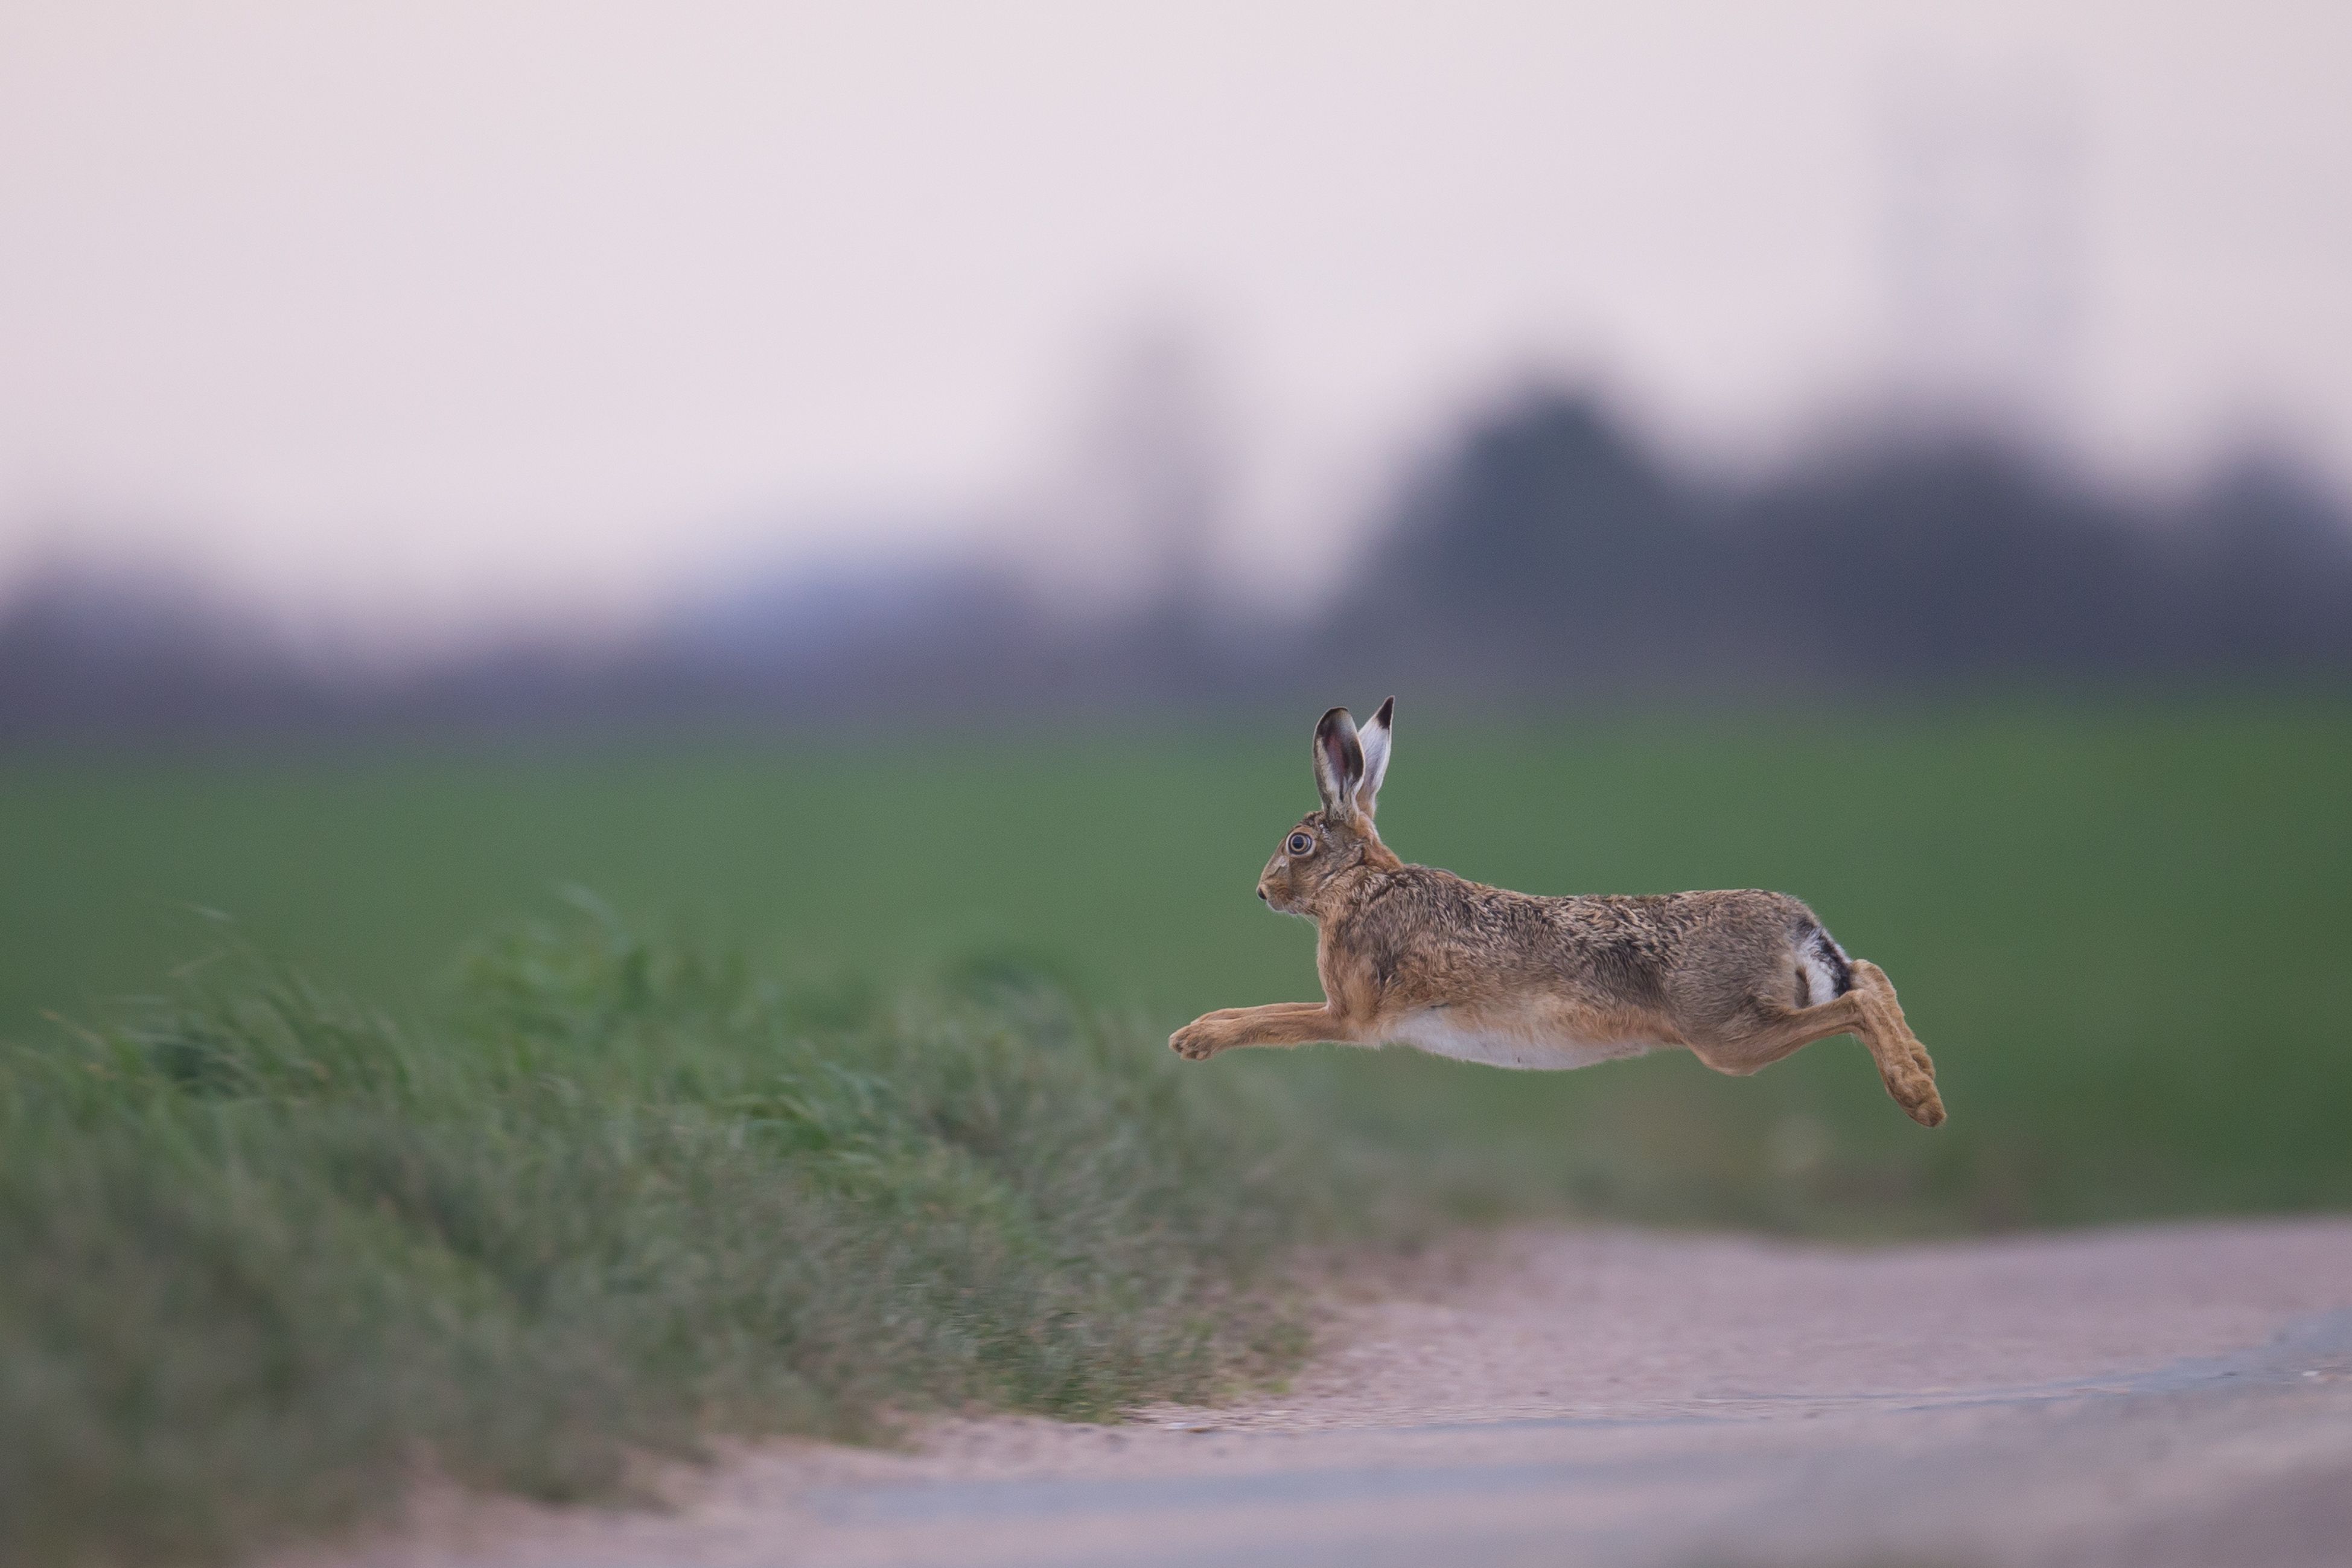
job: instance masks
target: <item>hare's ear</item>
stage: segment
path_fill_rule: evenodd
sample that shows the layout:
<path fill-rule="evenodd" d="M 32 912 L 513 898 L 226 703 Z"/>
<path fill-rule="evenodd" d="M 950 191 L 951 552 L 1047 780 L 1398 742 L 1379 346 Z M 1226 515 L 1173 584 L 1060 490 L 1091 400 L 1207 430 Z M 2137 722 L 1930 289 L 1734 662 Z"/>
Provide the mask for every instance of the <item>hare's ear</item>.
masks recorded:
<path fill-rule="evenodd" d="M 1364 775 L 1364 755 L 1351 715 L 1345 708 L 1332 708 L 1323 716 L 1315 731 L 1312 752 L 1314 771 L 1327 821 L 1348 823 L 1355 816 L 1354 795 Z"/>
<path fill-rule="evenodd" d="M 1391 752 L 1394 699 L 1392 695 L 1385 700 L 1372 721 L 1363 727 L 1359 736 L 1363 760 L 1363 774 L 1355 795 L 1355 805 L 1364 816 L 1370 818 L 1375 815 L 1377 795 L 1383 781 Z"/>

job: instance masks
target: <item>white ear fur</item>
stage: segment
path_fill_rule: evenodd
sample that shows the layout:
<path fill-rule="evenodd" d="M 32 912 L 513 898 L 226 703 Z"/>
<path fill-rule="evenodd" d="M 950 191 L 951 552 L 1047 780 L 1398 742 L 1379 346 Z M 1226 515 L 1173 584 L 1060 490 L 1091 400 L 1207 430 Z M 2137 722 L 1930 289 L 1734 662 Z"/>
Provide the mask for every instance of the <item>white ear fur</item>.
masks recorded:
<path fill-rule="evenodd" d="M 1369 819 L 1375 815 L 1377 795 L 1381 785 L 1391 753 L 1394 700 L 1393 695 L 1384 701 L 1375 717 L 1360 731 L 1359 739 L 1364 761 L 1363 778 L 1355 794 L 1356 807 Z"/>

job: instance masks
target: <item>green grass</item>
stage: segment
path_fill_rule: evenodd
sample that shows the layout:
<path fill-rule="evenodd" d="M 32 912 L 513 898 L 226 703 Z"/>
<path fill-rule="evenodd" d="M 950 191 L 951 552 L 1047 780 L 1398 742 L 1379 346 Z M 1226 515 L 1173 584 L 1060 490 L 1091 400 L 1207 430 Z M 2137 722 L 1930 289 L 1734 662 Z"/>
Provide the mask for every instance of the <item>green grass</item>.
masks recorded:
<path fill-rule="evenodd" d="M 1464 1202 L 1512 1206 L 1564 1200 L 1609 1214 L 1839 1229 L 2002 1226 L 2352 1203 L 2352 1157 L 2336 1119 L 2352 1099 L 2351 707 L 2207 702 L 2124 710 L 1997 703 L 1890 719 L 1811 712 L 1580 721 L 1451 734 L 1406 708 L 1382 829 L 1403 856 L 1535 892 L 1764 885 L 1806 897 L 1850 950 L 1883 963 L 1938 1061 L 1952 1122 L 1930 1135 L 1887 1103 L 1857 1045 L 1829 1042 L 1753 1080 L 1719 1080 L 1682 1054 L 1568 1075 L 1518 1076 L 1390 1054 L 1309 1051 L 1286 1060 L 1223 1058 L 1203 1071 L 1274 1079 L 1429 1163 Z M 717 745 L 522 757 L 403 756 L 22 764 L 0 772 L 0 1036 L 37 1030 L 42 1009 L 84 1014 L 203 946 L 184 905 L 231 910 L 255 942 L 351 993 L 400 1005 L 427 994 L 458 944 L 500 918 L 550 908 L 555 884 L 588 885 L 625 911 L 667 915 L 791 979 L 897 986 L 1005 956 L 1066 974 L 1081 994 L 1171 1024 L 1213 1006 L 1315 995 L 1310 929 L 1266 913 L 1249 892 L 1263 857 L 1311 797 L 1302 724 L 1292 731 L 1094 738 L 925 736 L 901 744 L 770 751 Z"/>
<path fill-rule="evenodd" d="M 1884 964 L 1937 1060 L 1952 1121 L 1928 1133 L 1889 1103 L 1858 1044 L 1826 1042 L 1751 1080 L 1717 1078 L 1682 1054 L 1546 1076 L 1329 1047 L 1177 1064 L 1165 1028 L 1206 1007 L 1314 995 L 1311 931 L 1250 897 L 1256 868 L 1312 794 L 1299 732 L 979 740 L 951 735 L 863 747 L 20 763 L 0 770 L 0 1556 L 21 1542 L 148 1561 L 347 1513 L 421 1458 L 466 1479 L 562 1496 L 609 1489 L 636 1452 L 680 1452 L 709 1429 L 866 1432 L 887 1408 L 960 1403 L 1090 1414 L 1280 1367 L 1297 1337 L 1270 1298 L 1286 1243 L 1426 1215 L 1549 1213 L 1865 1237 L 2352 1205 L 2351 708 L 2210 703 L 2124 710 L 2000 704 L 1881 719 L 1788 711 L 1447 732 L 1406 712 L 1381 827 L 1404 856 L 1535 892 L 1774 886 L 1807 898 L 1851 951 Z M 666 935 L 563 911 L 558 884 L 585 884 Z M 173 964 L 222 950 L 227 929 L 274 958 L 226 960 L 158 989 Z"/>
<path fill-rule="evenodd" d="M 1304 1342 L 1265 1272 L 1286 1242 L 1331 1232 L 1336 1166 L 1263 1089 L 1183 1071 L 1157 1044 L 1029 988 L 922 1004 L 780 987 L 738 962 L 641 936 L 609 919 L 520 930 L 476 946 L 439 1016 L 401 1025 L 236 953 L 122 1024 L 13 1055 L 0 1078 L 0 1562 L 152 1562 L 216 1555 L 380 1510 L 425 1466 L 465 1483 L 562 1500 L 613 1493 L 639 1456 L 691 1454 L 710 1432 L 871 1435 L 886 1411 L 967 1405 L 1099 1417 L 1150 1397 L 1200 1398 L 1286 1364 Z"/>

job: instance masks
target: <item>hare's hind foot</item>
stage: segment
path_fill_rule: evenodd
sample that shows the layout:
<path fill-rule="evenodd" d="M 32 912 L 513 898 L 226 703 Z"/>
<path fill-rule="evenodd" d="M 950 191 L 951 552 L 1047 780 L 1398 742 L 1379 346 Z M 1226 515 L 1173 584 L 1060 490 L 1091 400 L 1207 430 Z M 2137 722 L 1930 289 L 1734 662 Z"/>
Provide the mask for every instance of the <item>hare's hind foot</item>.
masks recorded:
<path fill-rule="evenodd" d="M 1882 1078 L 1891 1096 L 1914 1121 L 1932 1129 L 1946 1121 L 1946 1113 L 1936 1084 L 1934 1065 L 1923 1045 L 1906 1029 L 1898 1045 L 1904 1058 L 1900 1063 L 1881 1059 Z"/>
<path fill-rule="evenodd" d="M 1925 1127 L 1935 1128 L 1948 1118 L 1933 1079 L 1914 1068 L 1900 1075 L 1891 1071 L 1882 1071 L 1882 1079 L 1890 1095 L 1910 1118 Z"/>
<path fill-rule="evenodd" d="M 1862 1011 L 1865 1026 L 1863 1037 L 1879 1066 L 1889 1094 L 1911 1119 L 1932 1129 L 1946 1121 L 1946 1112 L 1937 1089 L 1935 1066 L 1925 1046 L 1909 1028 L 1891 983 L 1882 969 L 1866 960 L 1851 961 L 1854 990 L 1851 994 Z"/>

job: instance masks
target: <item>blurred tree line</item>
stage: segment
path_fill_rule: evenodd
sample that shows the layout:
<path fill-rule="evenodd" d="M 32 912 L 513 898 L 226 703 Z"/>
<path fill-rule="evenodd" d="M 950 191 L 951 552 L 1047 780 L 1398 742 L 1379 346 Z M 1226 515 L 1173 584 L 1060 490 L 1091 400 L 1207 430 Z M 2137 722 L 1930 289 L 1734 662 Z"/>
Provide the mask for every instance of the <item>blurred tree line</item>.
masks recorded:
<path fill-rule="evenodd" d="M 985 563 L 780 583 L 686 608 L 658 629 L 614 647 L 529 644 L 364 675 L 302 662 L 228 616 L 168 593 L 63 576 L 37 583 L 0 610 L 0 740 L 261 731 L 510 729 L 703 721 L 828 720 L 973 709 L 1061 715 L 1139 702 L 1288 707 L 1381 687 L 1481 700 L 1904 689 L 1967 682 L 2340 681 L 2352 672 L 2352 518 L 2337 500 L 2283 463 L 2242 461 L 2183 497 L 2136 500 L 2008 444 L 1952 436 L 1876 438 L 1822 452 L 1762 481 L 1715 482 L 1659 458 L 1591 397 L 1537 390 L 1488 411 L 1408 484 L 1364 543 L 1299 565 L 1302 601 L 1293 613 L 1231 609 L 1192 573 L 1171 572 L 1160 592 L 1106 613 Z"/>
<path fill-rule="evenodd" d="M 2100 491 L 2069 472 L 1986 439 L 1893 438 L 1823 455 L 1752 488 L 1709 486 L 1664 466 L 1590 400 L 1541 395 L 1481 422 L 1406 495 L 1340 625 L 1413 665 L 1443 669 L 1456 682 L 1545 689 L 1625 683 L 1848 686 L 2012 676 L 2270 675 L 2352 669 L 2352 521 L 2332 499 L 2284 466 L 2243 462 L 2179 501 L 2137 504 Z"/>

